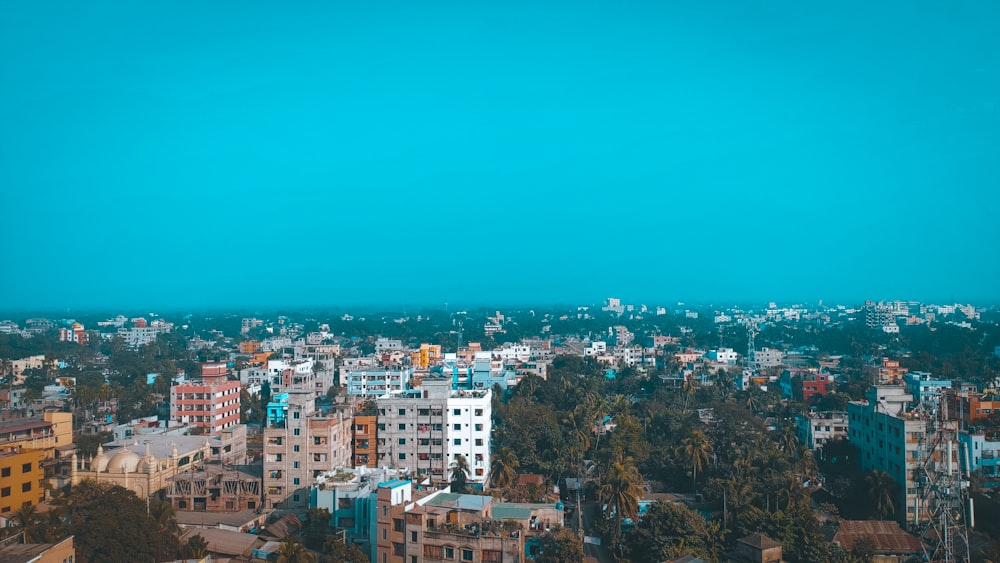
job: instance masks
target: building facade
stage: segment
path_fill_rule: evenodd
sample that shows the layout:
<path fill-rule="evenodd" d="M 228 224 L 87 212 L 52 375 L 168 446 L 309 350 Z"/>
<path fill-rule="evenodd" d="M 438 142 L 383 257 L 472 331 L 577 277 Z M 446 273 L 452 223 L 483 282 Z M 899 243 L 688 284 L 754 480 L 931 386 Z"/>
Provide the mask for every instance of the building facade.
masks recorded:
<path fill-rule="evenodd" d="M 377 453 L 379 466 L 410 468 L 418 478 L 427 476 L 436 482 L 445 482 L 449 480 L 450 469 L 459 455 L 466 458 L 469 468 L 468 483 L 482 485 L 486 483 L 490 468 L 491 404 L 492 390 L 453 391 L 451 378 L 426 378 L 419 389 L 377 399 L 378 417 L 377 430 L 378 434 Z"/>
<path fill-rule="evenodd" d="M 211 433 L 217 435 L 226 429 L 240 424 L 241 406 L 241 387 L 239 381 L 231 381 L 226 378 L 226 363 L 202 363 L 202 380 L 173 385 L 170 390 L 170 419 L 179 423 L 204 428 Z"/>

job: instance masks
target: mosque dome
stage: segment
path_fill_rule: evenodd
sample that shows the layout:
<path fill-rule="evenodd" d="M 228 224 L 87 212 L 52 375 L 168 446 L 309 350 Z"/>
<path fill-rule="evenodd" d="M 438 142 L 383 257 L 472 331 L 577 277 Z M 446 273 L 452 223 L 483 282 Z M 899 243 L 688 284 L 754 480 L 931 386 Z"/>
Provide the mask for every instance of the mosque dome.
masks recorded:
<path fill-rule="evenodd" d="M 141 460 L 140 456 L 127 449 L 125 449 L 113 455 L 107 465 L 107 469 L 109 473 L 116 473 L 135 472 L 137 469 Z"/>
<path fill-rule="evenodd" d="M 106 470 L 108 463 L 108 457 L 104 453 L 103 447 L 99 445 L 97 455 L 92 459 L 91 463 L 91 467 L 98 472 L 102 472 Z"/>

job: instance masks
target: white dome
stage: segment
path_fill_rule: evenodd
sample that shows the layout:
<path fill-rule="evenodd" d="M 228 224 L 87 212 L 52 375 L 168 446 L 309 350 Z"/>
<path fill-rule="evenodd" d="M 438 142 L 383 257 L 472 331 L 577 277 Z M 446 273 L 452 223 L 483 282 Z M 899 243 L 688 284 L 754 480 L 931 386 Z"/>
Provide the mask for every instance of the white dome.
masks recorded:
<path fill-rule="evenodd" d="M 107 472 L 112 473 L 135 472 L 140 462 L 141 458 L 132 451 L 126 449 L 115 454 L 110 460 L 107 465 Z"/>

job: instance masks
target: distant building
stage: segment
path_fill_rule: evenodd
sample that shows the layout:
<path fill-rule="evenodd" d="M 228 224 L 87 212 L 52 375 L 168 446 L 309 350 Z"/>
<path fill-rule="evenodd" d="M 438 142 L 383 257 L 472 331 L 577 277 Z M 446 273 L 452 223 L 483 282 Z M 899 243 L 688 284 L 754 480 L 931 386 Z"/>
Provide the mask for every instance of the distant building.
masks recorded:
<path fill-rule="evenodd" d="M 89 341 L 89 337 L 82 324 L 75 322 L 68 328 L 59 328 L 59 340 L 62 342 L 71 342 L 79 344 L 84 344 Z"/>
<path fill-rule="evenodd" d="M 820 449 L 831 439 L 837 436 L 848 438 L 849 430 L 849 418 L 847 412 L 833 411 L 811 412 L 807 414 L 800 414 L 796 416 L 797 432 L 800 443 L 812 450 Z"/>

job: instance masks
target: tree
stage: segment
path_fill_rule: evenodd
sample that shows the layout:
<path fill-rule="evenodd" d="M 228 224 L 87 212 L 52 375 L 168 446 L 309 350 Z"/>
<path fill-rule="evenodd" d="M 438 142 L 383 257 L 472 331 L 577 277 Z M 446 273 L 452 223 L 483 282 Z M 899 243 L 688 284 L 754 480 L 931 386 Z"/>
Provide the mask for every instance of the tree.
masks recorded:
<path fill-rule="evenodd" d="M 67 510 L 69 533 L 75 536 L 74 543 L 79 560 L 83 562 L 154 561 L 174 560 L 179 552 L 179 541 L 173 534 L 163 533 L 158 522 L 147 514 L 145 502 L 141 500 L 130 490 L 118 486 L 86 480 L 72 488 L 69 494 L 64 500 Z"/>
<path fill-rule="evenodd" d="M 208 543 L 201 534 L 196 534 L 189 537 L 182 550 L 183 556 L 190 559 L 204 559 L 207 555 Z"/>
<path fill-rule="evenodd" d="M 692 468 L 692 488 L 696 491 L 697 472 L 706 466 L 709 460 L 709 454 L 714 450 L 703 432 L 699 430 L 695 430 L 684 441 L 681 450 L 681 455 Z"/>
<path fill-rule="evenodd" d="M 717 534 L 716 526 L 709 525 L 702 515 L 682 505 L 657 501 L 648 508 L 641 521 L 626 535 L 625 541 L 631 560 L 638 563 L 645 562 L 657 563 L 661 561 L 675 559 L 689 554 L 708 560 L 713 560 L 716 548 L 714 540 Z"/>
<path fill-rule="evenodd" d="M 582 541 L 569 528 L 559 527 L 542 535 L 539 539 L 539 553 L 535 558 L 535 563 L 577 563 L 584 560 L 584 551 Z"/>
<path fill-rule="evenodd" d="M 865 476 L 865 480 L 868 487 L 869 496 L 872 500 L 873 504 L 872 511 L 881 519 L 894 514 L 895 508 L 893 499 L 898 489 L 898 486 L 894 478 L 886 472 L 875 469 L 871 471 Z"/>
<path fill-rule="evenodd" d="M 316 559 L 314 554 L 309 551 L 305 546 L 293 536 L 290 536 L 281 542 L 278 552 L 277 563 L 315 563 Z"/>
<path fill-rule="evenodd" d="M 24 534 L 24 539 L 25 543 L 32 543 L 35 539 L 34 529 L 36 524 L 37 506 L 30 504 L 25 504 L 13 511 L 12 519 Z"/>
<path fill-rule="evenodd" d="M 628 518 L 634 520 L 638 514 L 638 500 L 643 496 L 642 477 L 630 458 L 614 461 L 602 477 L 599 492 L 600 499 L 605 505 L 605 517 L 615 517 L 616 528 L 620 536 L 622 520 Z"/>
<path fill-rule="evenodd" d="M 497 488 L 504 489 L 513 486 L 517 475 L 517 470 L 520 465 L 515 453 L 510 447 L 502 446 L 491 458 L 491 485 Z"/>
<path fill-rule="evenodd" d="M 322 563 L 369 563 L 369 558 L 362 549 L 355 545 L 347 544 L 337 535 L 328 535 L 324 543 L 321 558 Z"/>
<path fill-rule="evenodd" d="M 467 459 L 462 454 L 457 454 L 451 468 L 451 487 L 453 492 L 458 493 L 464 493 L 467 489 L 467 480 L 470 470 Z"/>

